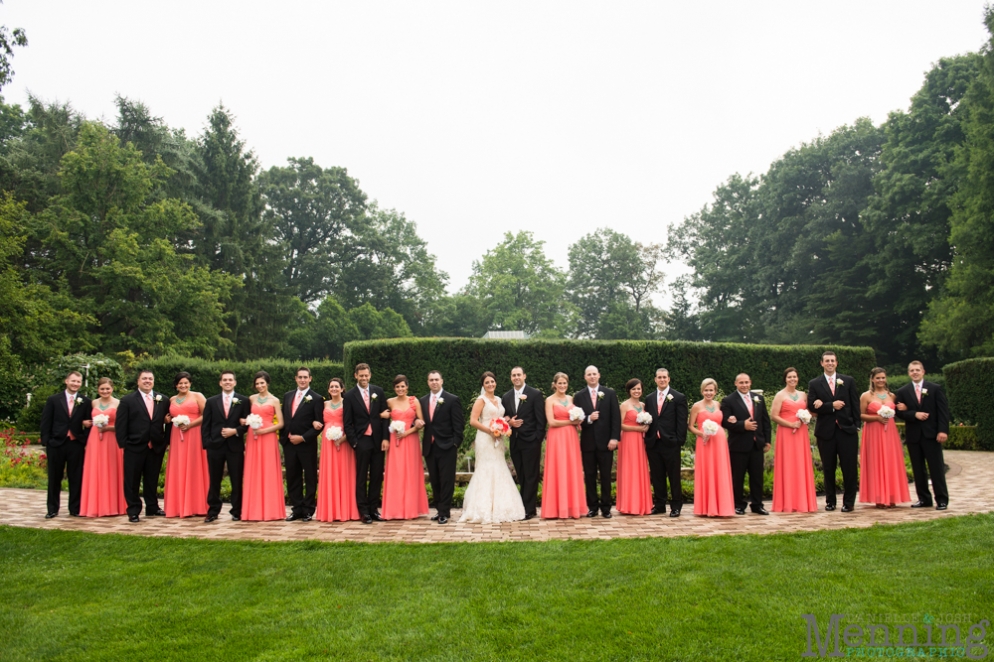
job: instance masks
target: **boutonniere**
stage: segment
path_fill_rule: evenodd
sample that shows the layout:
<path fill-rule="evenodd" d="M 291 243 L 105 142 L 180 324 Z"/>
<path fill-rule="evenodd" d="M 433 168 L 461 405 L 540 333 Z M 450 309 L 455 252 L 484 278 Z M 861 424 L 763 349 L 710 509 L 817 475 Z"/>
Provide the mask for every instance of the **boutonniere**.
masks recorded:
<path fill-rule="evenodd" d="M 445 400 L 444 401 L 444 397 L 440 397 L 436 399 L 436 404 L 439 405 L 443 404 Z"/>
<path fill-rule="evenodd" d="M 518 397 L 519 401 L 526 401 L 527 399 L 527 395 L 523 393 Z"/>
<path fill-rule="evenodd" d="M 605 393 L 599 391 L 598 394 L 598 399 L 602 399 L 605 395 Z"/>
<path fill-rule="evenodd" d="M 374 393 L 372 393 L 370 397 L 371 397 L 372 400 L 376 400 L 378 396 L 378 394 Z"/>
<path fill-rule="evenodd" d="M 668 401 L 672 401 L 673 399 L 673 398 L 672 394 L 667 394 L 666 399 Z"/>
<path fill-rule="evenodd" d="M 75 399 L 75 404 L 77 405 L 81 405 L 83 402 L 82 398 L 77 396 Z"/>
<path fill-rule="evenodd" d="M 312 401 L 312 397 L 309 395 L 308 395 L 304 397 L 304 401 L 306 402 L 310 402 Z M 238 402 L 236 401 L 235 401 L 236 403 Z"/>
<path fill-rule="evenodd" d="M 844 385 L 844 379 L 843 381 L 840 377 L 839 379 L 836 379 L 836 385 L 840 385 L 838 386 Z"/>
<path fill-rule="evenodd" d="M 233 398 L 232 401 L 233 404 L 241 404 L 241 400 L 238 398 Z"/>
<path fill-rule="evenodd" d="M 154 398 L 155 402 L 160 402 L 162 401 L 162 397 L 161 394 L 156 394 Z"/>
<path fill-rule="evenodd" d="M 928 389 L 926 388 L 922 388 L 921 391 L 922 395 L 925 396 L 928 394 Z"/>
<path fill-rule="evenodd" d="M 753 401 L 759 404 L 760 400 L 759 396 L 753 396 Z"/>

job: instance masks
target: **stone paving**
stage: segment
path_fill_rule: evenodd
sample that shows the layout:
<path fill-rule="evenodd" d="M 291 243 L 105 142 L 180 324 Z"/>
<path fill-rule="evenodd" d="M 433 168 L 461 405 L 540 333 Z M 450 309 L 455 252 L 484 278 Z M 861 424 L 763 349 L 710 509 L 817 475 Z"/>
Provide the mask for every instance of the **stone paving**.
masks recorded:
<path fill-rule="evenodd" d="M 947 451 L 944 456 L 950 468 L 947 477 L 951 499 L 948 510 L 941 513 L 931 508 L 913 509 L 906 506 L 880 510 L 871 505 L 858 504 L 854 513 L 824 512 L 824 498 L 819 498 L 820 510 L 815 513 L 773 513 L 767 517 L 750 514 L 729 518 L 693 517 L 691 504 L 686 505 L 681 517 L 655 516 L 638 517 L 615 514 L 612 519 L 541 520 L 490 525 L 457 523 L 460 512 L 454 509 L 451 523 L 439 525 L 426 517 L 415 520 L 386 522 L 364 525 L 358 522 L 339 523 L 307 522 L 232 522 L 225 513 L 215 523 L 205 524 L 201 518 L 142 518 L 140 523 L 130 524 L 126 517 L 76 518 L 68 517 L 64 493 L 60 517 L 44 520 L 46 496 L 44 490 L 0 489 L 0 524 L 21 527 L 151 536 L 187 537 L 218 540 L 255 540 L 278 541 L 314 540 L 327 541 L 431 543 L 454 542 L 531 541 L 652 537 L 700 536 L 748 533 L 759 534 L 867 527 L 874 525 L 928 520 L 972 513 L 994 512 L 994 453 L 971 451 Z"/>

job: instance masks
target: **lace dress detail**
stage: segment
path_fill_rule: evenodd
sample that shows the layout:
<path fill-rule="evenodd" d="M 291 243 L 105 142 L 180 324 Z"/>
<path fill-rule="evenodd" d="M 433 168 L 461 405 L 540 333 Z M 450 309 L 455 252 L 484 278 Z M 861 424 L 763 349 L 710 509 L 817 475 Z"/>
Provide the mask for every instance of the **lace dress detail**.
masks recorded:
<path fill-rule="evenodd" d="M 496 523 L 508 521 L 516 521 L 524 519 L 525 511 L 519 492 L 508 467 L 505 457 L 505 439 L 501 438 L 496 447 L 493 436 L 478 430 L 475 439 L 475 472 L 465 493 L 463 510 L 459 521 L 474 523 Z M 496 407 L 484 397 L 484 407 L 479 420 L 486 427 L 493 419 L 504 416 L 503 406 L 499 402 Z"/>

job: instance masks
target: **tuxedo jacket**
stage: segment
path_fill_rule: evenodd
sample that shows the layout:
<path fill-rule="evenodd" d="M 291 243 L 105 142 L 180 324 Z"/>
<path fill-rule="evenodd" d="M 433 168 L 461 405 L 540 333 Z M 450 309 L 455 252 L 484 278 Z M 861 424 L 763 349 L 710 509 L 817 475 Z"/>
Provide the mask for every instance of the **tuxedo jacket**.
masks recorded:
<path fill-rule="evenodd" d="M 511 427 L 510 441 L 512 445 L 520 442 L 527 444 L 535 442 L 541 443 L 546 433 L 545 399 L 543 394 L 538 390 L 525 384 L 522 393 L 526 397 L 518 403 L 518 409 L 515 413 L 515 391 L 511 389 L 503 395 L 501 401 L 507 417 L 516 417 L 522 420 L 522 425 L 517 428 Z"/>
<path fill-rule="evenodd" d="M 370 406 L 367 411 L 361 390 L 357 385 L 343 395 L 343 418 L 344 432 L 350 444 L 354 447 L 358 444 L 359 438 L 366 433 L 367 428 L 373 428 L 370 435 L 377 447 L 384 438 L 389 438 L 389 419 L 381 419 L 379 414 L 388 409 L 383 389 L 370 383 L 368 387 L 370 396 Z"/>
<path fill-rule="evenodd" d="M 645 411 L 650 413 L 652 420 L 649 429 L 644 435 L 644 439 L 647 449 L 653 449 L 657 443 L 666 448 L 679 448 L 684 446 L 687 438 L 688 424 L 688 406 L 686 398 L 683 394 L 671 388 L 667 395 L 672 397 L 663 403 L 662 412 L 658 411 L 658 389 L 653 390 L 646 400 Z"/>
<path fill-rule="evenodd" d="M 447 450 L 453 447 L 459 447 L 463 443 L 465 420 L 464 413 L 459 397 L 443 390 L 438 394 L 441 402 L 437 401 L 434 415 L 430 414 L 431 393 L 419 399 L 424 419 L 425 425 L 423 429 L 422 446 L 423 456 L 427 458 L 433 442 L 440 450 Z"/>
<path fill-rule="evenodd" d="M 861 428 L 860 407 L 860 394 L 852 377 L 847 375 L 836 373 L 836 380 L 842 380 L 842 384 L 837 383 L 834 396 L 823 373 L 810 381 L 807 398 L 808 408 L 811 413 L 817 415 L 814 435 L 818 438 L 832 438 L 836 427 L 847 433 L 854 434 Z M 846 403 L 843 408 L 837 411 L 833 407 L 834 400 L 841 400 Z M 822 406 L 816 409 L 813 404 L 817 400 L 822 400 Z"/>
<path fill-rule="evenodd" d="M 69 415 L 66 391 L 62 390 L 48 398 L 43 409 L 41 420 L 40 443 L 45 447 L 58 447 L 64 444 L 69 437 L 70 431 L 74 439 L 85 445 L 87 439 L 86 431 L 83 427 L 83 421 L 91 420 L 92 404 L 90 399 L 78 392 L 76 396 L 77 401 L 74 405 L 72 416 Z"/>
<path fill-rule="evenodd" d="M 227 417 L 224 412 L 224 405 L 223 394 L 214 395 L 206 400 L 201 427 L 202 431 L 202 444 L 205 450 L 230 450 L 236 452 L 244 451 L 244 439 L 248 426 L 242 424 L 240 420 L 245 419 L 251 412 L 251 402 L 248 397 L 234 392 Z M 235 428 L 238 432 L 230 437 L 226 438 L 221 435 L 222 428 Z M 264 422 L 264 427 L 272 426 L 272 421 Z"/>
<path fill-rule="evenodd" d="M 153 403 L 153 413 L 150 418 L 141 391 L 137 390 L 122 397 L 118 406 L 115 427 L 115 432 L 118 445 L 123 449 L 132 448 L 140 450 L 151 442 L 153 449 L 156 453 L 163 453 L 169 442 L 169 437 L 165 431 L 166 425 L 164 419 L 169 412 L 170 400 L 163 394 L 153 390 L 151 396 L 158 399 Z"/>
<path fill-rule="evenodd" d="M 598 396 L 595 403 L 591 401 L 590 388 L 586 387 L 574 394 L 573 405 L 583 409 L 585 416 L 581 426 L 580 443 L 581 451 L 608 451 L 608 444 L 610 440 L 620 440 L 621 426 L 620 407 L 616 394 L 613 389 L 598 385 L 598 393 L 604 393 L 603 397 Z M 601 413 L 596 421 L 588 422 L 588 418 L 595 411 Z"/>
<path fill-rule="evenodd" d="M 919 443 L 923 440 L 936 440 L 938 433 L 949 433 L 950 414 L 947 399 L 941 386 L 933 382 L 923 381 L 922 385 L 923 393 L 919 404 L 913 383 L 909 383 L 899 389 L 895 394 L 896 403 L 903 403 L 908 407 L 907 411 L 896 410 L 895 415 L 905 422 L 905 436 L 907 443 Z M 915 412 L 927 412 L 930 416 L 924 421 L 920 421 L 915 416 Z"/>
<path fill-rule="evenodd" d="M 753 406 L 753 412 L 751 416 L 748 408 L 737 390 L 722 399 L 720 406 L 723 418 L 722 426 L 728 430 L 727 438 L 730 452 L 748 452 L 754 450 L 763 450 L 765 446 L 771 442 L 771 421 L 762 395 L 749 392 L 749 396 Z M 745 429 L 745 423 L 750 417 L 758 424 L 757 429 L 752 431 Z M 734 415 L 736 423 L 729 423 L 728 419 Z"/>
<path fill-rule="evenodd" d="M 314 421 L 324 423 L 323 412 L 323 398 L 316 392 L 309 388 L 297 408 L 296 413 L 292 415 L 293 403 L 298 389 L 291 390 L 284 395 L 283 402 L 283 414 L 284 426 L 280 432 L 279 443 L 285 446 L 290 443 L 289 436 L 293 434 L 302 436 L 305 444 L 316 441 L 321 432 L 313 427 Z M 307 396 L 311 398 L 310 402 L 306 401 Z"/>

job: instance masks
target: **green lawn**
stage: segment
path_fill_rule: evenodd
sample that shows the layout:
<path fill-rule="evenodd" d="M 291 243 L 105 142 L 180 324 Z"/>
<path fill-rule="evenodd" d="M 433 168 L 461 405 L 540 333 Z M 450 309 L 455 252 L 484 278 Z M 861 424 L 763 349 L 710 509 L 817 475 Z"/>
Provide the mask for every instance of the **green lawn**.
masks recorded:
<path fill-rule="evenodd" d="M 994 515 L 975 515 L 905 525 L 805 534 L 666 539 L 434 545 L 224 542 L 103 535 L 0 527 L 0 659 L 213 660 L 379 659 L 646 660 L 795 660 L 806 650 L 805 612 L 826 623 L 831 614 L 964 614 L 975 620 L 992 616 Z"/>

